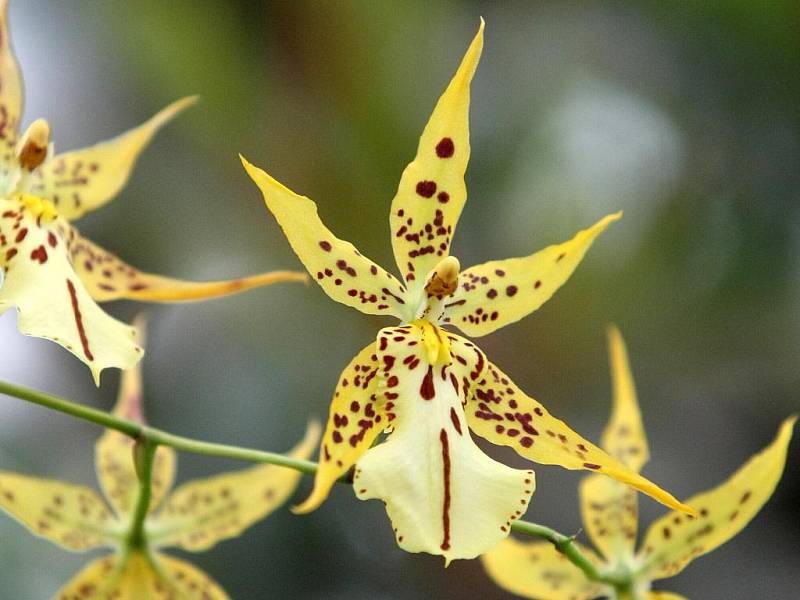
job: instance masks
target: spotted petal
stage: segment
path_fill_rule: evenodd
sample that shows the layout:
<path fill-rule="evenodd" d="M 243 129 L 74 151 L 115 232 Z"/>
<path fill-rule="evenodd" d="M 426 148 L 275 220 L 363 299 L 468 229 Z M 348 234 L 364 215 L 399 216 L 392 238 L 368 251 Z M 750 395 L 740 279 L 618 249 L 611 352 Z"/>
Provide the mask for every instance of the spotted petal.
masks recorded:
<path fill-rule="evenodd" d="M 104 249 L 79 235 L 76 229 L 73 227 L 63 234 L 70 240 L 69 251 L 73 267 L 92 297 L 101 302 L 123 299 L 156 302 L 182 302 L 207 299 L 234 294 L 262 286 L 285 281 L 307 281 L 307 276 L 299 272 L 282 271 L 270 272 L 250 277 L 223 281 L 195 282 L 170 278 L 139 271 Z"/>
<path fill-rule="evenodd" d="M 8 26 L 7 14 L 8 0 L 0 0 L 0 180 L 5 179 L 11 166 L 15 161 L 15 149 L 22 108 L 23 95 L 22 82 L 17 62 L 11 47 Z"/>
<path fill-rule="evenodd" d="M 161 510 L 146 522 L 147 538 L 152 545 L 161 547 L 175 545 L 191 551 L 206 550 L 222 540 L 238 536 L 247 528 L 264 518 L 285 502 L 296 488 L 302 475 L 299 471 L 270 464 L 264 464 L 250 468 L 190 482 L 181 486 L 169 496 Z M 313 422 L 308 428 L 305 437 L 288 455 L 294 458 L 308 459 L 319 439 L 319 425 Z"/>
<path fill-rule="evenodd" d="M 67 226 L 60 218 L 49 222 L 37 218 L 17 200 L 0 198 L 0 266 L 6 271 L 0 292 L 0 312 L 12 306 L 18 309 L 18 327 L 23 334 L 55 340 L 89 366 L 97 384 L 103 368 L 114 367 L 125 369 L 134 365 L 142 357 L 142 350 L 134 341 L 135 332 L 133 328 L 114 319 L 101 310 L 86 290 L 70 264 L 65 240 L 60 236 Z"/>
<path fill-rule="evenodd" d="M 300 505 L 292 509 L 297 513 L 307 513 L 317 508 L 327 497 L 336 480 L 349 470 L 370 446 L 381 431 L 388 425 L 387 408 L 393 408 L 391 401 L 386 402 L 384 397 L 377 395 L 377 373 L 378 369 L 376 344 L 373 342 L 359 352 L 342 373 L 331 404 L 329 417 L 320 450 L 318 470 L 315 475 L 314 488 L 310 496 Z"/>
<path fill-rule="evenodd" d="M 405 288 L 394 276 L 363 255 L 349 242 L 336 238 L 320 219 L 314 202 L 306 197 L 297 195 L 260 169 L 252 165 L 242 157 L 243 164 L 248 173 L 261 190 L 268 208 L 273 214 L 282 228 L 293 249 L 311 275 L 331 298 L 341 303 L 355 308 L 364 313 L 393 315 L 403 320 L 408 309 L 405 305 Z"/>
<path fill-rule="evenodd" d="M 108 429 L 98 440 L 95 447 L 95 466 L 99 481 L 107 499 L 120 516 L 131 514 L 135 507 L 140 486 L 133 462 L 133 439 L 117 431 Z M 112 414 L 134 421 L 144 423 L 141 368 L 140 364 L 123 373 L 117 402 Z M 151 492 L 150 509 L 157 507 L 174 482 L 177 458 L 175 451 L 167 446 L 159 446 L 154 459 L 151 481 Z M 144 345 L 144 319 L 138 319 L 135 325 L 139 334 L 137 341 L 140 345 Z"/>
<path fill-rule="evenodd" d="M 453 79 L 439 100 L 422 134 L 415 159 L 404 170 L 390 213 L 391 239 L 396 262 L 414 296 L 419 294 L 429 272 L 443 257 L 447 256 L 457 223 L 467 195 L 464 177 L 470 153 L 468 116 L 470 100 L 470 84 L 481 55 L 484 24 L 481 19 L 480 29 L 470 45 Z"/>
<path fill-rule="evenodd" d="M 593 475 L 582 479 L 580 486 L 581 512 L 586 529 L 595 546 L 610 560 L 614 558 L 625 560 L 632 558 L 635 544 L 638 518 L 638 504 L 636 492 L 629 487 L 601 475 Z M 648 458 L 648 448 L 624 341 L 618 329 L 612 326 L 608 330 L 609 351 L 614 392 L 612 416 L 602 438 L 603 448 L 611 455 L 637 473 Z"/>
<path fill-rule="evenodd" d="M 681 503 L 670 494 L 648 480 L 632 471 L 571 429 L 566 423 L 554 417 L 538 402 L 521 391 L 511 379 L 493 364 L 489 363 L 477 382 L 474 393 L 465 408 L 469 425 L 474 432 L 495 444 L 509 446 L 522 456 L 538 463 L 559 465 L 568 469 L 584 469 L 602 473 L 637 489 L 666 505 L 688 513 L 694 513 L 691 507 Z"/>
<path fill-rule="evenodd" d="M 590 600 L 601 596 L 614 597 L 613 589 L 609 586 L 589 581 L 580 570 L 550 544 L 545 542 L 525 543 L 509 537 L 490 550 L 481 557 L 482 562 L 491 579 L 502 588 L 524 598 L 555 600 Z M 580 547 L 582 553 L 597 566 L 601 565 L 600 559 L 588 548 Z"/>
<path fill-rule="evenodd" d="M 417 324 L 382 330 L 377 354 L 379 359 L 379 392 L 395 403 L 394 430 L 385 441 L 366 452 L 356 465 L 354 488 L 359 499 L 379 498 L 384 501 L 400 547 L 409 552 L 425 552 L 444 556 L 446 561 L 473 558 L 486 551 L 508 535 L 512 521 L 522 515 L 534 490 L 533 472 L 512 469 L 489 458 L 473 443 L 466 426 L 462 405 L 471 385 L 471 372 L 480 371 L 471 343 L 447 337 L 445 332 L 432 332 L 442 343 L 434 354 Z"/>
<path fill-rule="evenodd" d="M 468 335 L 474 337 L 486 335 L 504 326 L 519 320 L 536 310 L 549 299 L 567 281 L 597 237 L 613 222 L 621 218 L 622 213 L 615 213 L 605 217 L 589 228 L 580 232 L 572 239 L 561 244 L 553 245 L 526 257 L 492 261 L 469 268 L 460 274 L 458 288 L 451 298 L 446 299 L 442 323 L 451 323 Z"/>
<path fill-rule="evenodd" d="M 219 586 L 204 573 L 187 562 L 161 554 L 155 556 L 157 567 L 142 552 L 134 551 L 125 561 L 117 556 L 108 556 L 95 560 L 80 572 L 57 593 L 55 598 L 62 599 L 101 600 L 130 600 L 179 598 L 213 600 L 227 600 L 228 596 Z"/>
<path fill-rule="evenodd" d="M 34 533 L 70 550 L 82 551 L 97 547 L 115 544 L 122 532 L 122 525 L 113 516 L 98 495 L 91 488 L 52 480 L 42 479 L 4 471 L 0 471 L 0 507 Z"/>
<path fill-rule="evenodd" d="M 114 198 L 126 183 L 137 158 L 158 130 L 184 109 L 196 101 L 196 97 L 187 97 L 172 103 L 141 125 L 105 142 L 93 146 L 56 155 L 34 172 L 34 177 L 29 192 L 53 202 L 62 217 L 71 221 L 102 206 Z"/>
<path fill-rule="evenodd" d="M 687 502 L 699 511 L 699 517 L 692 520 L 671 512 L 653 523 L 646 534 L 641 555 L 645 563 L 644 569 L 652 580 L 672 576 L 683 570 L 694 558 L 711 551 L 729 540 L 745 527 L 772 495 L 782 475 L 796 417 L 792 416 L 783 422 L 776 437 L 771 444 L 738 469 L 729 479 L 714 489 L 691 497 Z"/>

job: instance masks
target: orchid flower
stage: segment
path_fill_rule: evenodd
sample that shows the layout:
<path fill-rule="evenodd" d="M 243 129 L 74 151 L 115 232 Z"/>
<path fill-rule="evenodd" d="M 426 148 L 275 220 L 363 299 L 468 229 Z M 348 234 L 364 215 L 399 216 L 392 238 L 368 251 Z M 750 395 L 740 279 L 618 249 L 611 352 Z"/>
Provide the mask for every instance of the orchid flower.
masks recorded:
<path fill-rule="evenodd" d="M 123 187 L 137 158 L 157 131 L 196 99 L 191 97 L 172 103 L 143 124 L 107 142 L 53 156 L 49 124 L 41 118 L 34 121 L 20 138 L 18 131 L 22 109 L 22 81 L 10 44 L 7 23 L 7 0 L 0 0 L 0 314 L 12 306 L 17 307 L 20 332 L 56 341 L 88 365 L 98 386 L 101 371 L 108 367 L 129 368 L 141 358 L 142 349 L 133 342 L 134 330 L 106 314 L 95 302 L 125 299 L 161 302 L 189 301 L 226 295 L 277 282 L 306 280 L 304 273 L 274 272 L 247 278 L 212 282 L 189 282 L 141 272 L 80 235 L 69 222 L 108 203 Z"/>
<path fill-rule="evenodd" d="M 186 561 L 164 554 L 161 549 L 172 545 L 193 552 L 209 549 L 219 541 L 235 537 L 282 505 L 297 487 L 301 472 L 267 463 L 185 483 L 170 493 L 176 470 L 176 452 L 165 446 L 158 447 L 152 465 L 149 503 L 143 523 L 137 523 L 135 516 L 143 491 L 134 461 L 134 440 L 121 433 L 108 429 L 95 445 L 95 463 L 97 475 L 108 504 L 90 487 L 0 471 L 0 507 L 33 532 L 69 550 L 81 552 L 100 547 L 111 547 L 115 553 L 94 560 L 55 595 L 56 599 L 107 600 L 140 600 L 146 598 L 177 598 L 215 600 L 228 599 L 226 593 L 209 576 Z M 123 372 L 120 393 L 113 414 L 143 423 L 142 385 L 140 367 Z M 311 422 L 304 438 L 288 455 L 297 458 L 308 458 L 319 440 L 319 425 Z"/>
<path fill-rule="evenodd" d="M 581 549 L 602 573 L 613 573 L 624 582 L 622 591 L 607 584 L 591 581 L 551 545 L 543 542 L 525 543 L 509 538 L 481 557 L 490 576 L 502 588 L 524 597 L 545 600 L 588 600 L 600 597 L 658 600 L 682 600 L 682 596 L 670 592 L 650 590 L 652 581 L 676 575 L 694 559 L 715 549 L 733 537 L 747 525 L 771 496 L 781 478 L 796 416 L 792 416 L 783 422 L 774 441 L 742 466 L 726 481 L 717 487 L 692 497 L 685 502 L 698 509 L 699 515 L 694 518 L 672 511 L 651 524 L 637 553 L 635 549 L 637 533 L 637 497 L 628 488 L 608 479 L 592 475 L 583 479 L 580 486 L 581 510 L 585 527 L 600 556 L 587 548 Z M 616 328 L 609 328 L 609 346 L 614 392 L 612 417 L 603 435 L 603 447 L 637 473 L 647 461 L 649 454 L 624 341 Z"/>
<path fill-rule="evenodd" d="M 365 313 L 398 317 L 403 324 L 383 329 L 346 367 L 335 390 L 312 494 L 296 511 L 309 512 L 324 502 L 334 481 L 355 465 L 354 488 L 360 499 L 383 499 L 399 545 L 407 551 L 443 555 L 447 560 L 476 557 L 508 535 L 512 522 L 524 513 L 534 491 L 534 471 L 512 469 L 489 458 L 473 442 L 469 430 L 496 444 L 510 446 L 524 457 L 537 462 L 600 472 L 628 483 L 674 508 L 690 509 L 574 432 L 523 392 L 470 341 L 445 329 L 454 325 L 470 336 L 483 336 L 538 309 L 567 280 L 597 236 L 620 214 L 609 215 L 568 241 L 525 257 L 488 262 L 460 272 L 459 261 L 448 252 L 466 195 L 464 175 L 469 155 L 468 116 L 470 83 L 482 50 L 483 21 L 454 77 L 438 103 L 422 135 L 416 159 L 405 169 L 390 214 L 391 241 L 403 282 L 332 233 L 318 217 L 316 205 L 308 198 L 299 196 L 242 158 L 243 163 L 306 269 L 331 298 Z M 383 430 L 391 432 L 385 442 L 372 447 Z"/>

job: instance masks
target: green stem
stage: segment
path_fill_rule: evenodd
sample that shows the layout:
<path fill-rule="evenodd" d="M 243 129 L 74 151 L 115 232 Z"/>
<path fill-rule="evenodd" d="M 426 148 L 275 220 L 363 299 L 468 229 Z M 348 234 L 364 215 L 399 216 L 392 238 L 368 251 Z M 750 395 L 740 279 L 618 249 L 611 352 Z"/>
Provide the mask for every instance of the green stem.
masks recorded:
<path fill-rule="evenodd" d="M 131 437 L 144 446 L 139 448 L 138 471 L 142 481 L 135 511 L 135 517 L 129 535 L 132 544 L 140 544 L 143 524 L 149 507 L 152 490 L 151 483 L 152 465 L 158 445 L 170 446 L 175 449 L 197 454 L 254 462 L 263 462 L 294 469 L 306 474 L 315 474 L 319 465 L 315 462 L 288 457 L 281 454 L 229 445 L 206 442 L 176 435 L 42 392 L 0 381 L 0 393 L 36 404 L 118 431 Z M 611 575 L 601 574 L 573 542 L 574 538 L 562 534 L 539 524 L 523 521 L 517 521 L 511 524 L 514 531 L 548 540 L 591 580 L 616 586 L 626 584 Z M 349 482 L 347 474 L 338 481 Z"/>
<path fill-rule="evenodd" d="M 158 445 L 145 435 L 141 435 L 136 441 L 133 450 L 133 458 L 140 483 L 138 495 L 128 536 L 129 546 L 135 548 L 141 548 L 145 547 L 144 523 L 150 508 L 152 493 L 152 477 L 153 465 Z"/>

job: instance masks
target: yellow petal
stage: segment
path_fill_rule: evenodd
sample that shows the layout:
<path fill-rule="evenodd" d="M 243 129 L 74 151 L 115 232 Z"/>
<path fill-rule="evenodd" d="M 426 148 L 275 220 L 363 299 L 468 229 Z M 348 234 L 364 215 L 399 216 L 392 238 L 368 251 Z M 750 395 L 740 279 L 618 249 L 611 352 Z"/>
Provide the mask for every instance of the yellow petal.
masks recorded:
<path fill-rule="evenodd" d="M 431 365 L 422 339 L 425 332 L 413 324 L 382 331 L 387 342 L 379 345 L 379 392 L 395 403 L 394 429 L 385 442 L 368 450 L 356 465 L 353 488 L 360 499 L 382 499 L 392 522 L 398 544 L 406 551 L 442 555 L 446 560 L 474 558 L 492 547 L 508 535 L 512 521 L 523 515 L 534 489 L 534 472 L 513 469 L 492 460 L 475 445 L 467 429 L 462 404 L 470 391 L 470 373 L 477 368 L 478 356 L 472 343 L 449 336 L 452 363 Z"/>
<path fill-rule="evenodd" d="M 472 267 L 462 272 L 459 279 L 460 285 L 454 294 L 443 302 L 446 308 L 442 322 L 454 325 L 470 336 L 483 336 L 499 328 L 519 320 L 536 310 L 545 302 L 566 282 L 596 238 L 611 223 L 621 218 L 622 213 L 615 213 L 605 217 L 589 228 L 578 233 L 573 239 L 557 245 L 553 245 L 526 257 L 492 261 Z"/>
<path fill-rule="evenodd" d="M 4 177 L 14 165 L 16 158 L 15 152 L 19 125 L 22 109 L 23 94 L 21 77 L 15 56 L 11 47 L 8 27 L 7 0 L 0 0 L 0 83 L 0 146 L 3 156 L 9 155 L 10 159 L 0 161 L 0 176 Z"/>
<path fill-rule="evenodd" d="M 477 434 L 496 444 L 509 446 L 522 456 L 538 463 L 559 465 L 568 469 L 584 469 L 604 474 L 633 487 L 666 505 L 689 513 L 693 510 L 653 483 L 632 471 L 571 429 L 566 423 L 554 417 L 538 402 L 525 394 L 496 366 L 487 362 L 487 366 L 476 383 L 475 394 L 471 397 L 466 409 L 469 426 Z"/>
<path fill-rule="evenodd" d="M 268 208 L 273 214 L 282 228 L 293 249 L 312 277 L 332 299 L 368 314 L 393 315 L 403 320 L 410 309 L 406 306 L 404 286 L 391 274 L 363 255 L 349 242 L 336 238 L 320 219 L 314 202 L 306 197 L 297 195 L 264 172 L 241 157 L 242 162 L 249 175 L 261 190 Z"/>
<path fill-rule="evenodd" d="M 128 368 L 139 362 L 143 351 L 134 341 L 135 332 L 133 328 L 110 317 L 93 300 L 75 273 L 69 261 L 66 234 L 69 226 L 62 219 L 50 220 L 35 217 L 18 199 L 0 198 L 0 241 L 5 240 L 5 245 L 0 248 L 0 266 L 6 271 L 0 290 L 0 312 L 14 305 L 18 311 L 18 327 L 23 334 L 55 340 L 89 366 L 98 385 L 101 371 L 107 367 Z"/>
<path fill-rule="evenodd" d="M 132 513 L 135 507 L 140 486 L 133 462 L 133 453 L 134 441 L 128 436 L 114 430 L 107 429 L 95 444 L 95 466 L 99 481 L 107 499 L 120 516 Z M 122 373 L 119 395 L 113 413 L 124 418 L 144 423 L 141 367 L 138 365 Z M 173 483 L 175 475 L 177 458 L 174 450 L 165 446 L 159 446 L 154 459 L 151 481 L 152 494 L 150 504 L 150 511 L 156 508 Z M 140 318 L 134 323 L 139 334 L 136 342 L 144 346 L 144 320 Z"/>
<path fill-rule="evenodd" d="M 61 216 L 71 221 L 102 206 L 114 198 L 126 183 L 137 158 L 158 130 L 185 108 L 195 103 L 197 97 L 186 97 L 167 106 L 143 124 L 112 139 L 93 146 L 56 155 L 34 172 L 34 177 L 30 189 L 31 193 L 51 200 Z"/>
<path fill-rule="evenodd" d="M 296 513 L 303 514 L 315 510 L 327 497 L 336 480 L 349 470 L 370 446 L 381 431 L 389 425 L 387 414 L 387 404 L 384 397 L 376 397 L 378 368 L 376 343 L 372 342 L 361 351 L 342 372 L 331 404 L 329 417 L 319 453 L 319 466 L 315 476 L 313 492 L 303 503 L 292 510 Z"/>
<path fill-rule="evenodd" d="M 784 470 L 788 446 L 797 416 L 792 416 L 783 422 L 776 437 L 772 443 L 742 466 L 726 481 L 714 489 L 691 497 L 686 502 L 699 511 L 699 517 L 691 520 L 682 515 L 670 513 L 653 523 L 646 534 L 640 554 L 651 580 L 677 575 L 694 558 L 713 550 L 733 537 L 751 521 L 774 492 Z"/>
<path fill-rule="evenodd" d="M 629 487 L 604 476 L 593 475 L 582 479 L 580 487 L 581 513 L 587 532 L 596 547 L 610 560 L 614 559 L 626 561 L 633 557 L 638 519 L 638 499 L 636 493 Z M 647 460 L 649 453 L 624 340 L 616 327 L 612 326 L 608 328 L 608 338 L 612 380 L 614 390 L 612 416 L 602 438 L 603 449 L 633 471 L 638 472 Z"/>
<path fill-rule="evenodd" d="M 611 562 L 627 563 L 633 556 L 635 547 L 638 518 L 638 501 L 636 491 L 630 487 L 606 476 L 598 474 L 594 474 L 581 479 L 579 490 L 582 520 L 589 536 L 596 548 Z"/>
<path fill-rule="evenodd" d="M 97 494 L 88 487 L 0 471 L 0 507 L 34 533 L 70 550 L 79 551 L 106 545 L 114 545 L 122 533 L 123 525 L 117 521 Z"/>
<path fill-rule="evenodd" d="M 196 551 L 208 549 L 220 541 L 237 536 L 253 524 L 263 519 L 286 501 L 296 488 L 302 475 L 298 470 L 266 464 L 185 483 L 169 496 L 158 513 L 146 521 L 147 538 L 152 545 L 161 547 L 175 545 L 187 550 Z M 319 440 L 319 424 L 310 423 L 304 439 L 288 453 L 291 457 L 304 459 L 309 457 Z"/>
<path fill-rule="evenodd" d="M 490 577 L 497 585 L 511 593 L 527 598 L 554 600 L 590 600 L 601 596 L 614 597 L 613 589 L 609 586 L 589 581 L 579 569 L 549 543 L 545 542 L 525 543 L 510 537 L 487 552 L 480 558 Z M 600 566 L 601 562 L 591 550 L 584 547 L 579 548 L 595 565 Z"/>
<path fill-rule="evenodd" d="M 611 419 L 602 437 L 603 448 L 610 454 L 638 473 L 649 458 L 649 450 L 639 408 L 625 344 L 620 332 L 614 325 L 608 328 L 608 341 L 613 390 L 613 406 Z"/>
<path fill-rule="evenodd" d="M 684 596 L 671 592 L 663 591 L 650 591 L 647 596 L 647 600 L 689 600 Z"/>
<path fill-rule="evenodd" d="M 189 563 L 160 553 L 154 557 L 155 565 L 141 552 L 133 551 L 124 562 L 117 556 L 109 556 L 95 560 L 79 573 L 56 594 L 56 599 L 105 600 L 139 600 L 175 598 L 190 600 L 225 600 L 229 598 L 222 588 L 207 575 Z"/>
<path fill-rule="evenodd" d="M 121 260 L 114 255 L 79 235 L 75 228 L 70 229 L 70 256 L 74 269 L 93 298 L 101 302 L 124 299 L 154 302 L 183 302 L 208 299 L 235 294 L 258 287 L 285 281 L 307 281 L 307 276 L 299 272 L 283 271 L 269 272 L 250 277 L 221 281 L 195 282 L 170 278 L 139 271 Z"/>
<path fill-rule="evenodd" d="M 397 265 L 405 278 L 409 289 L 416 295 L 425 283 L 426 274 L 448 253 L 457 223 L 467 195 L 464 177 L 470 153 L 468 116 L 470 99 L 470 84 L 482 52 L 484 23 L 481 19 L 480 27 L 451 82 L 439 100 L 422 134 L 415 159 L 404 170 L 390 213 L 391 240 Z"/>

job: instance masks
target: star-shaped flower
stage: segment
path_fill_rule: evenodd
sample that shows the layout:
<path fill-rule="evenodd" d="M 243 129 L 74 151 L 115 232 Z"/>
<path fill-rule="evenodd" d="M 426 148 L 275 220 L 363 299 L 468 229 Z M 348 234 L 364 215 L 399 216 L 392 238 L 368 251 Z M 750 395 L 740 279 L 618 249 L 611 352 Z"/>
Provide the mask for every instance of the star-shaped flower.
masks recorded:
<path fill-rule="evenodd" d="M 124 185 L 137 158 L 158 129 L 195 100 L 190 97 L 171 104 L 142 125 L 108 141 L 86 148 L 52 156 L 53 148 L 49 141 L 50 127 L 44 119 L 37 119 L 20 138 L 17 133 L 22 110 L 22 80 L 10 45 L 7 24 L 7 0 L 0 0 L 0 314 L 12 306 L 18 309 L 18 327 L 23 334 L 50 339 L 65 347 L 89 366 L 98 384 L 101 370 L 107 367 L 129 368 L 141 358 L 142 350 L 133 342 L 134 329 L 108 316 L 95 302 L 127 298 L 144 301 L 171 302 L 195 300 L 231 294 L 280 281 L 307 279 L 304 274 L 289 272 L 266 273 L 247 278 L 212 282 L 189 282 L 141 272 L 83 237 L 69 222 L 108 203 Z"/>
<path fill-rule="evenodd" d="M 342 374 L 332 402 L 313 492 L 298 511 L 309 512 L 325 500 L 334 481 L 355 464 L 354 486 L 359 499 L 379 498 L 385 502 L 399 545 L 406 550 L 444 555 L 446 560 L 476 557 L 508 535 L 512 521 L 523 515 L 535 488 L 533 471 L 513 469 L 492 460 L 473 443 L 469 430 L 495 443 L 508 446 L 532 461 L 600 472 L 630 484 L 673 507 L 690 510 L 661 489 L 616 461 L 551 415 L 538 402 L 523 393 L 475 344 L 443 328 L 454 325 L 470 336 L 481 336 L 518 320 L 541 306 L 570 276 L 596 237 L 620 214 L 610 215 L 566 242 L 525 257 L 488 262 L 459 273 L 459 261 L 448 253 L 458 217 L 466 199 L 464 175 L 469 155 L 468 116 L 470 85 L 482 48 L 484 22 L 424 130 L 415 160 L 405 169 L 390 214 L 391 241 L 403 283 L 327 229 L 318 216 L 314 202 L 295 194 L 264 172 L 242 159 L 300 260 L 330 298 L 369 314 L 390 315 L 401 319 L 402 325 L 382 329 L 376 338 L 355 357 Z M 371 448 L 380 432 L 392 430 L 385 442 Z"/>
<path fill-rule="evenodd" d="M 99 483 L 111 508 L 89 487 L 0 471 L 0 506 L 34 533 L 72 551 L 83 551 L 100 547 L 112 547 L 114 554 L 94 560 L 55 595 L 57 599 L 106 600 L 139 600 L 153 598 L 177 598 L 219 600 L 228 598 L 227 594 L 207 575 L 189 563 L 161 552 L 164 547 L 175 546 L 194 552 L 209 549 L 219 541 L 235 537 L 282 505 L 297 487 L 302 473 L 291 469 L 265 464 L 185 483 L 170 493 L 176 470 L 176 453 L 171 448 L 160 446 L 155 455 L 151 477 L 151 494 L 147 516 L 139 529 L 134 517 L 142 488 L 133 460 L 134 442 L 129 436 L 108 429 L 95 445 L 95 462 Z M 143 423 L 141 372 L 138 366 L 123 373 L 120 392 L 113 414 Z M 304 438 L 288 455 L 297 458 L 308 458 L 319 440 L 319 425 L 311 422 Z"/>
<path fill-rule="evenodd" d="M 525 597 L 543 600 L 588 600 L 600 597 L 623 598 L 646 598 L 650 600 L 680 600 L 682 596 L 669 592 L 650 591 L 652 581 L 675 575 L 681 571 L 695 558 L 711 551 L 729 540 L 747 525 L 771 496 L 781 478 L 796 415 L 783 422 L 773 442 L 741 467 L 726 481 L 717 487 L 689 498 L 686 502 L 700 512 L 695 518 L 672 511 L 651 524 L 637 553 L 635 549 L 637 533 L 637 497 L 630 489 L 611 480 L 593 475 L 584 478 L 580 487 L 581 510 L 585 527 L 591 540 L 604 558 L 585 548 L 581 549 L 602 573 L 614 574 L 624 585 L 626 596 L 620 595 L 612 586 L 591 581 L 551 545 L 545 542 L 523 543 L 510 538 L 502 542 L 483 556 L 484 565 L 494 581 L 511 592 Z M 609 345 L 614 392 L 614 403 L 611 419 L 603 435 L 603 447 L 637 473 L 647 461 L 649 453 L 623 338 L 615 327 L 609 329 Z"/>

